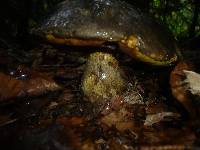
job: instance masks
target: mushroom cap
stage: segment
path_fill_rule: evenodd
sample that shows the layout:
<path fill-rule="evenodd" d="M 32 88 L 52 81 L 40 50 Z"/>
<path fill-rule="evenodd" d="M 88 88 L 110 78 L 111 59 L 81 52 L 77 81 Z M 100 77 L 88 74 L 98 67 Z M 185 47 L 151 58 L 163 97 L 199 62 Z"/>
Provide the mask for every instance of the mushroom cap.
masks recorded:
<path fill-rule="evenodd" d="M 162 25 L 156 22 L 149 16 L 140 10 L 129 4 L 125 2 L 118 0 L 66 0 L 57 6 L 55 10 L 38 28 L 33 32 L 50 42 L 53 43 L 65 45 L 82 46 L 99 46 L 112 44 L 114 43 L 118 45 L 120 49 L 127 53 L 134 58 L 141 61 L 155 65 L 168 65 L 176 61 L 177 59 L 176 49 L 173 37 L 171 35 Z"/>

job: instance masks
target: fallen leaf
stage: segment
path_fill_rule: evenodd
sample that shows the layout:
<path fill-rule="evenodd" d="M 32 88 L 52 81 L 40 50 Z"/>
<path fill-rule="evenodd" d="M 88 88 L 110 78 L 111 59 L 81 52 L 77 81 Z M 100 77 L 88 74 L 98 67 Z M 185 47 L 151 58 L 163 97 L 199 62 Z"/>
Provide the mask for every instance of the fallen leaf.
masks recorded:
<path fill-rule="evenodd" d="M 170 76 L 170 84 L 172 92 L 172 94 L 185 108 L 190 114 L 191 116 L 195 116 L 196 113 L 194 109 L 193 110 L 193 105 L 191 101 L 190 94 L 185 85 L 185 78 L 184 70 L 192 70 L 193 68 L 188 63 L 182 62 L 178 64 L 177 65 L 171 73 Z"/>
<path fill-rule="evenodd" d="M 46 76 L 43 74 L 35 72 L 31 72 L 28 78 L 26 79 L 17 79 L 13 76 L 5 74 L 1 72 L 0 73 L 0 102 L 6 101 L 9 100 L 16 98 L 19 98 L 27 96 L 31 97 L 36 96 L 38 96 L 46 93 L 50 91 L 55 91 L 60 89 L 60 86 L 53 81 L 50 77 Z"/>
<path fill-rule="evenodd" d="M 183 71 L 186 77 L 185 81 L 187 84 L 188 89 L 193 95 L 197 95 L 200 96 L 200 74 L 197 73 L 192 71 L 185 70 Z"/>

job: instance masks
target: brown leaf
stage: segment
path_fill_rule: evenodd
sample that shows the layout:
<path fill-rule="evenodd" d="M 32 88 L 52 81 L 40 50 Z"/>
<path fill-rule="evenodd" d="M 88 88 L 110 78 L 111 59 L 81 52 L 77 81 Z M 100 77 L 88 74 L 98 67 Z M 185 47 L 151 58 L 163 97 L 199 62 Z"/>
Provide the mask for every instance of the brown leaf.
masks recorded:
<path fill-rule="evenodd" d="M 19 98 L 27 96 L 33 97 L 31 96 L 38 96 L 50 91 L 55 91 L 60 89 L 60 87 L 50 78 L 40 73 L 35 72 L 31 72 L 29 77 L 28 78 L 23 80 L 19 80 L 12 76 L 4 74 L 5 73 L 0 72 L 0 102 L 9 100 L 15 98 Z"/>
<path fill-rule="evenodd" d="M 100 118 L 100 121 L 101 125 L 105 125 L 110 128 L 111 127 L 115 127 L 118 131 L 122 131 L 122 132 L 126 130 L 136 131 L 139 128 L 137 127 L 142 127 L 143 121 L 139 121 L 138 118 L 139 115 L 141 119 L 145 114 L 144 113 L 144 108 L 141 106 L 140 105 L 136 106 L 125 104 L 120 106 L 121 108 L 113 110 L 108 114 L 105 115 Z"/>
<path fill-rule="evenodd" d="M 184 86 L 185 77 L 185 73 L 182 71 L 187 70 L 192 70 L 192 67 L 188 63 L 182 62 L 178 64 L 177 65 L 173 71 L 171 72 L 170 77 L 170 84 L 173 96 L 183 105 L 190 114 L 191 116 L 195 116 L 195 111 L 194 111 L 190 97 L 190 94 L 186 88 L 185 84 Z"/>

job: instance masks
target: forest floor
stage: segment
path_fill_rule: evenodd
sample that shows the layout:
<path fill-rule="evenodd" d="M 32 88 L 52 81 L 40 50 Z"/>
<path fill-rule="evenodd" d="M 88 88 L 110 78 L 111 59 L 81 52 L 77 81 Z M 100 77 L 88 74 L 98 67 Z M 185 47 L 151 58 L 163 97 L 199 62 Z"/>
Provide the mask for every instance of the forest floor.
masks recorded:
<path fill-rule="evenodd" d="M 89 102 L 81 90 L 81 81 L 88 55 L 85 48 L 65 47 L 52 46 L 38 43 L 31 43 L 29 47 L 24 47 L 23 43 L 10 43 L 1 39 L 0 44 L 0 84 L 0 147 L 7 149 L 23 149 L 36 150 L 41 149 L 64 150 L 70 149 L 91 150 L 95 150 L 156 149 L 197 149 L 200 145 L 200 120 L 197 118 L 191 118 L 190 115 L 179 102 L 174 99 L 171 93 L 169 82 L 170 73 L 173 67 L 163 67 L 158 68 L 135 62 L 125 55 L 121 54 L 116 54 L 116 58 L 120 60 L 120 64 L 128 78 L 129 82 L 127 86 L 130 90 L 125 94 L 126 102 L 121 103 L 121 97 L 116 97 L 104 105 L 104 107 Z M 198 55 L 194 54 L 199 52 L 184 51 L 184 55 L 196 66 L 200 65 Z M 197 112 L 199 112 L 199 106 L 194 106 Z"/>

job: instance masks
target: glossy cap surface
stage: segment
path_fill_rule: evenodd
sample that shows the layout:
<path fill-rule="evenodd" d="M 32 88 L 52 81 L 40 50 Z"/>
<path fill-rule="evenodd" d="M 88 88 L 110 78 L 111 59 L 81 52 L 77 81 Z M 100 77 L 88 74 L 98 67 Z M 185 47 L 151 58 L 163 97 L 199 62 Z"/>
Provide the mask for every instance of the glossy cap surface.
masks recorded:
<path fill-rule="evenodd" d="M 50 42 L 60 44 L 66 45 L 85 46 L 100 46 L 106 43 L 113 42 L 117 43 L 122 50 L 130 55 L 136 59 L 155 65 L 166 65 L 170 64 L 175 61 L 176 61 L 177 57 L 175 50 L 175 46 L 174 41 L 172 37 L 160 24 L 156 23 L 153 19 L 142 12 L 138 9 L 133 6 L 121 1 L 117 0 L 66 0 L 58 5 L 54 13 L 49 16 L 38 29 L 34 30 L 41 36 Z"/>

